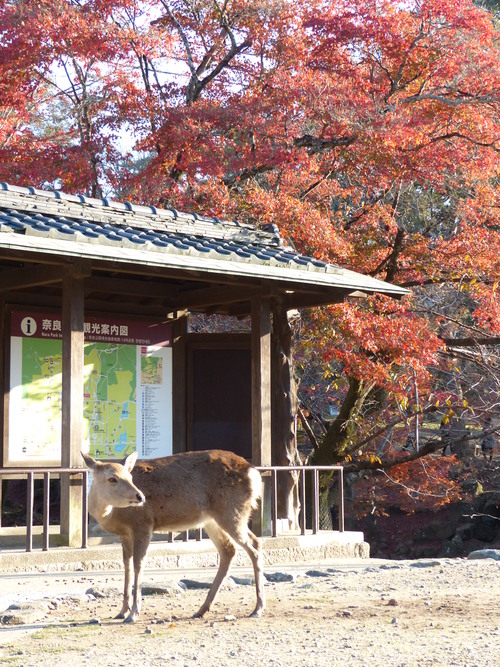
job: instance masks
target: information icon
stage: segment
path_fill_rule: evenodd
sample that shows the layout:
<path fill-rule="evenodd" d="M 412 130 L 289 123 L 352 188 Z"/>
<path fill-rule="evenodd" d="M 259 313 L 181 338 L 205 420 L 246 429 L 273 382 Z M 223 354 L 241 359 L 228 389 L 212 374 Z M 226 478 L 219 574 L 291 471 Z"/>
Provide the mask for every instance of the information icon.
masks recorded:
<path fill-rule="evenodd" d="M 34 336 L 37 330 L 37 325 L 36 320 L 32 317 L 27 316 L 23 319 L 20 326 L 22 331 L 25 336 Z"/>

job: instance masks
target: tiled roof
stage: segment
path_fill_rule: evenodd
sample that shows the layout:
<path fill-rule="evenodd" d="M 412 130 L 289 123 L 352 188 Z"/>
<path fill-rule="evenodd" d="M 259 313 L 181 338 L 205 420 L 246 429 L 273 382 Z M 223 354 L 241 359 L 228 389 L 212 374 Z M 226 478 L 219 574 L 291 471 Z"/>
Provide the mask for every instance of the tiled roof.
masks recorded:
<path fill-rule="evenodd" d="M 283 244 L 276 227 L 260 230 L 254 226 L 165 209 L 71 195 L 58 192 L 19 187 L 0 183 L 0 232 L 13 233 L 24 237 L 22 243 L 10 243 L 11 247 L 57 252 L 63 254 L 95 257 L 98 246 L 100 258 L 117 260 L 121 257 L 131 261 L 205 270 L 266 276 L 271 280 L 273 276 L 305 282 L 402 295 L 405 290 L 301 254 Z M 0 246 L 8 246 L 7 237 L 0 233 Z"/>

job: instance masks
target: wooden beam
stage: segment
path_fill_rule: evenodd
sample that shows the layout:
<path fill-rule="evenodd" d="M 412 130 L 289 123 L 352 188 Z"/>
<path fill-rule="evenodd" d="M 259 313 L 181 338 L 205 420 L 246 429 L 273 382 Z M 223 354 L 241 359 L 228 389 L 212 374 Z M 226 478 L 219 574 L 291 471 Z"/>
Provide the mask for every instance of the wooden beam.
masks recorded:
<path fill-rule="evenodd" d="M 4 292 L 15 289 L 22 289 L 56 283 L 62 283 L 65 274 L 68 270 L 64 265 L 50 267 L 42 266 L 29 267 L 0 272 L 0 291 Z"/>
<path fill-rule="evenodd" d="M 97 300 L 87 298 L 85 302 L 87 313 L 107 313 L 111 312 L 123 315 L 137 316 L 156 318 L 164 318 L 170 316 L 172 313 L 178 311 L 176 307 L 169 304 L 163 304 L 154 302 L 150 304 L 144 302 L 132 301 L 123 302 L 116 300 Z"/>
<path fill-rule="evenodd" d="M 73 272 L 66 272 L 63 283 L 62 330 L 62 441 L 61 463 L 64 468 L 82 466 L 81 451 L 83 440 L 83 399 L 84 339 L 84 303 L 82 269 L 79 265 Z M 61 536 L 68 547 L 81 545 L 82 536 L 81 514 L 82 482 L 80 478 L 61 474 Z"/>
<path fill-rule="evenodd" d="M 209 287 L 189 289 L 184 286 L 170 285 L 166 282 L 120 279 L 122 278 L 93 277 L 85 281 L 85 287 L 87 291 L 106 292 L 123 295 L 162 299 L 171 308 L 178 308 L 201 309 L 212 307 L 223 306 L 249 300 L 256 297 L 272 296 L 271 288 L 250 287 L 231 285 L 218 285 L 214 287 Z"/>
<path fill-rule="evenodd" d="M 336 288 L 328 291 L 312 293 L 295 291 L 293 293 L 287 292 L 284 295 L 284 301 L 287 310 L 299 308 L 305 308 L 329 305 L 343 302 L 349 295 L 349 291 Z"/>
<path fill-rule="evenodd" d="M 240 302 L 250 301 L 251 299 L 272 297 L 272 291 L 270 287 L 264 288 L 259 287 L 233 286 L 228 285 L 190 291 L 186 291 L 180 295 L 180 299 L 186 307 L 190 309 L 212 307 L 222 305 L 227 305 Z"/>
<path fill-rule="evenodd" d="M 85 282 L 85 288 L 87 291 L 104 292 L 123 295 L 164 299 L 168 299 L 177 301 L 180 289 L 178 285 L 171 285 L 154 281 L 116 278 L 102 276 L 89 278 Z"/>

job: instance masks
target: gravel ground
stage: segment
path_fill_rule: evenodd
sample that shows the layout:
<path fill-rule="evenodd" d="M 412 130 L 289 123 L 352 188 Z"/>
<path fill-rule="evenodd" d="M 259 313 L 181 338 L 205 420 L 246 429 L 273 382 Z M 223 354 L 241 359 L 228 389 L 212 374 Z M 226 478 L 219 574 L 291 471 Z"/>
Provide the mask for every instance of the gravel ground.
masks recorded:
<path fill-rule="evenodd" d="M 120 609 L 120 577 L 81 573 L 69 581 L 53 577 L 42 592 L 35 596 L 34 578 L 25 582 L 20 610 L 0 611 L 0 661 L 2 665 L 43 667 L 99 665 L 110 666 L 234 667 L 330 667 L 334 666 L 419 667 L 429 666 L 500 667 L 500 561 L 489 558 L 482 560 L 449 559 L 408 561 L 378 561 L 372 558 L 352 566 L 321 565 L 286 570 L 266 584 L 267 608 L 262 619 L 247 618 L 255 603 L 254 587 L 237 571 L 217 599 L 212 610 L 202 619 L 191 619 L 207 592 L 201 589 L 179 587 L 179 574 L 168 572 L 169 583 L 161 588 L 146 579 L 142 615 L 135 625 L 126 625 L 112 618 Z M 32 622 L 11 631 L 17 614 L 29 621 L 29 606 L 33 611 Z M 195 578 L 201 586 L 213 576 L 213 571 Z M 42 583 L 43 575 L 35 579 Z"/>

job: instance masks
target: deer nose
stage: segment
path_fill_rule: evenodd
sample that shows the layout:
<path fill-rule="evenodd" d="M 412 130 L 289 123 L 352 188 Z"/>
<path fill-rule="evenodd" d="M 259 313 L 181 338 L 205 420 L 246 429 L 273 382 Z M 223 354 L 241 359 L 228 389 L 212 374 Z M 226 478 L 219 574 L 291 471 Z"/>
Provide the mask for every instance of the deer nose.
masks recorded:
<path fill-rule="evenodd" d="M 137 501 L 141 503 L 145 502 L 145 498 L 143 494 L 141 493 L 137 493 L 136 495 Z"/>

